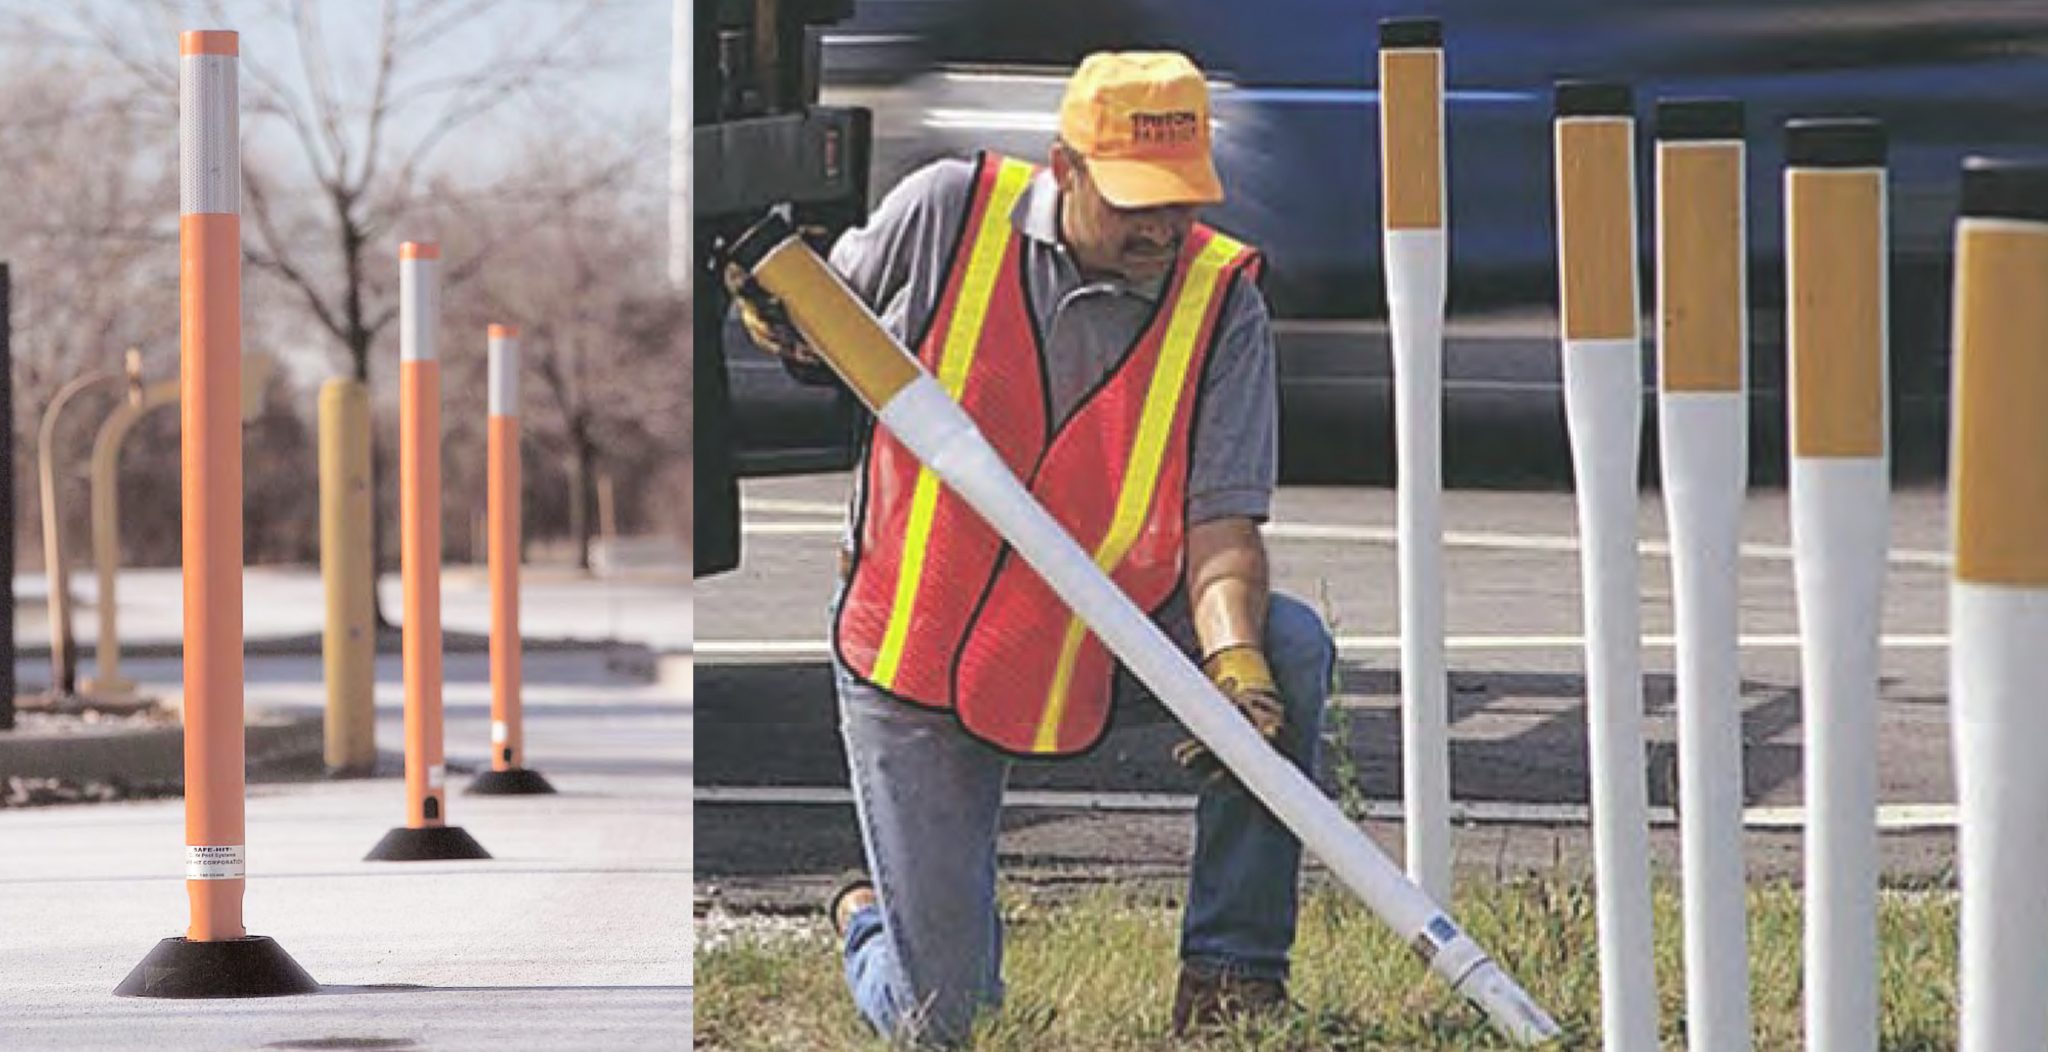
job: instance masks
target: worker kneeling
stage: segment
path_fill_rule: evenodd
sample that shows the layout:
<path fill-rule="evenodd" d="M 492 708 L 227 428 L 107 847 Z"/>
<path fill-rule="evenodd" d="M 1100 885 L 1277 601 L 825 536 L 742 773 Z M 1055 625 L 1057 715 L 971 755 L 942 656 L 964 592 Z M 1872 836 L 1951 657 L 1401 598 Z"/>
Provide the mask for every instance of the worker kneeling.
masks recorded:
<path fill-rule="evenodd" d="M 1335 654 L 1327 628 L 1306 604 L 1271 593 L 1259 524 L 1268 515 L 1277 461 L 1275 362 L 1257 251 L 1195 221 L 1198 209 L 1224 197 L 1210 154 L 1208 90 L 1200 71 L 1178 53 L 1093 54 L 1068 86 L 1049 169 L 990 154 L 938 162 L 912 174 L 831 251 L 831 265 L 967 411 L 1011 469 L 1122 589 L 1192 655 L 1265 739 L 1311 773 Z M 832 636 L 842 727 L 872 881 L 848 882 L 830 908 L 844 942 L 846 977 L 859 1010 L 883 1035 L 939 1045 L 964 1040 L 976 1016 L 1001 1003 L 1001 923 L 995 900 L 998 812 L 1012 759 L 1076 756 L 1100 742 L 1117 699 L 1142 699 L 1144 691 L 1028 565 L 885 429 L 872 429 L 859 471 Z M 1174 754 L 1203 778 L 1172 1025 L 1180 1034 L 1244 1015 L 1282 1011 L 1297 914 L 1299 841 L 1192 740 Z M 756 341 L 802 369 L 817 361 L 771 298 L 736 277 L 745 323 Z"/>

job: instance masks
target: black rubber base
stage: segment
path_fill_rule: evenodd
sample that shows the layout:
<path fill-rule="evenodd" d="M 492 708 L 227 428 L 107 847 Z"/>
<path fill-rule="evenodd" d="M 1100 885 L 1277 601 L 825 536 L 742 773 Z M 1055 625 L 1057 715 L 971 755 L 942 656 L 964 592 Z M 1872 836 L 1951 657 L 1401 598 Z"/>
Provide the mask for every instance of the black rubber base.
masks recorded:
<path fill-rule="evenodd" d="M 460 827 L 437 826 L 420 828 L 400 827 L 390 830 L 365 857 L 366 861 L 478 860 L 491 858 L 488 852 Z"/>
<path fill-rule="evenodd" d="M 469 788 L 462 791 L 469 796 L 538 796 L 544 792 L 555 792 L 555 786 L 549 786 L 546 778 L 541 778 L 541 773 L 527 768 L 513 768 L 507 772 L 484 772 L 469 781 Z"/>
<path fill-rule="evenodd" d="M 540 773 L 529 769 L 515 768 L 503 771 L 491 770 L 480 773 L 472 781 L 466 791 L 466 795 L 527 795 L 552 794 L 557 792 Z"/>
<path fill-rule="evenodd" d="M 181 937 L 163 938 L 114 990 L 118 996 L 164 998 L 237 998 L 282 996 L 317 992 L 321 986 L 270 937 L 252 936 L 226 941 L 197 942 Z"/>

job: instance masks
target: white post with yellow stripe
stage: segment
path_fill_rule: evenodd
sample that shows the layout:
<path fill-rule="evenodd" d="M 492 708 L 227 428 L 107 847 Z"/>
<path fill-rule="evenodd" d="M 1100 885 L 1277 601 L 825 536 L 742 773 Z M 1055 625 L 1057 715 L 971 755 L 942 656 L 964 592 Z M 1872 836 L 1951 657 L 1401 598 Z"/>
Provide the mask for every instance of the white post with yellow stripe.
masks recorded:
<path fill-rule="evenodd" d="M 1808 1047 L 1818 1052 L 1869 1052 L 1877 1047 L 1878 996 L 1877 975 L 1877 712 L 1882 594 L 1888 547 L 1887 276 L 1885 136 L 1875 120 L 1794 120 L 1786 126 L 1786 288 L 1791 457 L 1789 497 L 1800 625 L 1805 774 L 1810 819 L 1806 837 L 1805 990 Z"/>
<path fill-rule="evenodd" d="M 1444 57 L 1441 26 L 1436 19 L 1391 19 L 1381 23 L 1379 62 L 1385 275 L 1395 392 L 1404 816 L 1407 873 L 1435 899 L 1448 902 L 1452 889 L 1451 779 L 1444 638 L 1445 630 L 1441 497 L 1441 375 L 1447 256 L 1443 106 Z"/>
<path fill-rule="evenodd" d="M 1951 470 L 1954 564 L 1951 592 L 1951 726 L 1960 802 L 1961 962 L 1961 1052 L 2048 1048 L 2048 798 L 2048 764 L 2040 754 L 2048 733 L 2048 553 L 2048 236 L 2048 165 L 1971 160 L 1964 173 L 1956 246 L 1954 426 Z"/>
<path fill-rule="evenodd" d="M 1661 478 L 1671 542 L 1676 647 L 1680 809 L 1688 1036 L 1694 1049 L 1745 1049 L 1750 1041 L 1742 814 L 1743 788 L 1738 593 L 1743 503 L 1747 479 L 1747 323 L 1743 111 L 1734 101 L 1703 99 L 1660 102 L 1657 111 L 1656 187 Z"/>
<path fill-rule="evenodd" d="M 1208 679 L 1033 498 L 942 385 L 922 368 L 783 221 L 770 218 L 734 246 L 733 257 L 784 304 L 804 337 L 918 459 L 983 517 L 1036 570 L 1064 601 L 1215 756 L 1444 978 L 1478 1005 L 1504 1032 L 1526 1045 L 1548 1040 L 1560 1033 L 1555 1023 L 1427 894 L 1410 882 L 1307 777 L 1267 744 Z"/>
<path fill-rule="evenodd" d="M 1006 158 L 999 160 L 996 184 L 970 243 L 973 247 L 959 298 L 942 342 L 936 380 L 949 398 L 958 402 L 971 369 L 994 291 L 1003 271 L 1010 217 L 1032 178 L 1032 165 Z M 872 679 L 880 687 L 893 690 L 900 669 L 923 576 L 924 561 L 940 494 L 940 479 L 928 464 L 919 469 L 914 485 L 889 623 L 875 660 Z"/>
<path fill-rule="evenodd" d="M 1652 968 L 1648 807 L 1642 720 L 1639 595 L 1636 519 L 1641 420 L 1641 349 L 1637 275 L 1633 94 L 1625 84 L 1565 81 L 1557 86 L 1555 136 L 1563 370 L 1580 530 L 1586 650 L 1588 748 L 1603 995 L 1603 1023 L 1611 1049 L 1655 1047 L 1655 993 L 1643 990 Z"/>

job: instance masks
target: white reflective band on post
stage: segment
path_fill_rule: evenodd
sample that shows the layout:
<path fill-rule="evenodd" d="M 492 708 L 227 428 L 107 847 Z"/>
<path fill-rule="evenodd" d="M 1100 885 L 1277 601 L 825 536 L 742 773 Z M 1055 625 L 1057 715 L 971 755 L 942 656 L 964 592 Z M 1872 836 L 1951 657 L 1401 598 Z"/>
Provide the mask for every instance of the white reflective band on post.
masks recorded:
<path fill-rule="evenodd" d="M 514 416 L 518 415 L 519 395 L 519 337 L 495 336 L 488 341 L 488 413 L 494 416 Z"/>
<path fill-rule="evenodd" d="M 509 726 L 504 720 L 493 720 L 491 730 L 491 740 L 493 745 L 502 745 L 509 742 Z"/>
<path fill-rule="evenodd" d="M 242 879 L 245 875 L 246 849 L 244 845 L 186 845 L 186 880 L 213 880 Z"/>
<path fill-rule="evenodd" d="M 441 764 L 434 764 L 427 767 L 427 783 L 430 789 L 439 789 L 445 786 L 445 766 Z"/>
<path fill-rule="evenodd" d="M 436 340 L 438 313 L 438 258 L 414 259 L 401 259 L 401 310 L 400 325 L 401 361 L 431 361 L 437 359 Z"/>
<path fill-rule="evenodd" d="M 180 159 L 180 206 L 182 214 L 239 214 L 241 187 L 239 164 L 238 57 L 230 55 L 197 54 L 181 56 L 180 99 Z"/>

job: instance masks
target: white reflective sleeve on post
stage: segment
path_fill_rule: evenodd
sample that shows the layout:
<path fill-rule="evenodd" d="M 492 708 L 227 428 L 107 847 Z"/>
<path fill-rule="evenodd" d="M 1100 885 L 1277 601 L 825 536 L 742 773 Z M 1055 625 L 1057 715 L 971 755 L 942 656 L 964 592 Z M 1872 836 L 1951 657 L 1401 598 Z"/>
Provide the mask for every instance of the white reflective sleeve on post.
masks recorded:
<path fill-rule="evenodd" d="M 236 55 L 192 54 L 181 56 L 180 99 L 180 207 L 183 214 L 239 214 L 241 191 L 239 160 L 238 60 Z"/>
<path fill-rule="evenodd" d="M 520 358 L 518 337 L 497 336 L 490 339 L 488 351 L 488 413 L 493 416 L 518 416 Z"/>
<path fill-rule="evenodd" d="M 401 308 L 400 327 L 401 361 L 431 361 L 437 358 L 436 338 L 438 314 L 438 258 L 401 258 L 400 289 Z"/>
<path fill-rule="evenodd" d="M 246 845 L 186 845 L 186 880 L 212 880 L 241 879 L 245 877 Z"/>

